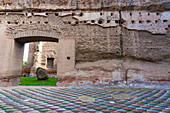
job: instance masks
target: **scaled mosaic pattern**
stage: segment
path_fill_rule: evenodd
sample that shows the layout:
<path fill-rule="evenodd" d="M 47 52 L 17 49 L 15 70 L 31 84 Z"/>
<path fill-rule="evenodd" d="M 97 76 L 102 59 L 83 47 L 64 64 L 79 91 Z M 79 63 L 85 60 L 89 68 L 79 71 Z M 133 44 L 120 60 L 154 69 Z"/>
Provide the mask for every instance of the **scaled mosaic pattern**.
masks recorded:
<path fill-rule="evenodd" d="M 115 91 L 109 92 L 106 91 L 102 88 L 60 88 L 58 89 L 54 87 L 52 88 L 24 88 L 20 87 L 22 88 L 1 88 L 0 91 L 0 111 L 1 113 L 10 112 L 14 112 L 18 113 L 21 112 L 28 113 L 26 112 L 34 113 L 51 112 L 74 113 L 82 112 L 93 113 L 104 113 L 119 112 L 123 113 L 132 112 L 137 112 L 160 113 L 158 112 L 166 113 L 170 112 L 170 91 L 168 90 L 148 90 L 144 89 L 132 90 L 126 90 L 122 91 L 118 90 L 119 91 L 113 90 Z M 115 94 L 116 95 L 121 95 L 124 94 L 132 96 L 134 98 L 126 99 L 117 99 L 113 98 Z M 81 96 L 87 96 L 95 99 L 95 101 L 89 102 L 82 101 L 77 98 Z"/>

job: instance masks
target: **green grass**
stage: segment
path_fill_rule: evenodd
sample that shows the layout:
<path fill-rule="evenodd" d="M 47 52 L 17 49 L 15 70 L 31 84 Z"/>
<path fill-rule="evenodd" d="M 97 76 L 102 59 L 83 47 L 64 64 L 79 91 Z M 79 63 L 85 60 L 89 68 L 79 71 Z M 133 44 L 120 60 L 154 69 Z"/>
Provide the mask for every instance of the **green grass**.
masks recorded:
<path fill-rule="evenodd" d="M 27 64 L 27 62 L 25 61 L 23 61 L 23 66 L 26 66 Z"/>
<path fill-rule="evenodd" d="M 29 86 L 56 86 L 57 78 L 51 77 L 50 77 L 46 80 L 37 80 L 37 78 L 35 77 L 20 77 L 21 83 L 20 85 Z"/>

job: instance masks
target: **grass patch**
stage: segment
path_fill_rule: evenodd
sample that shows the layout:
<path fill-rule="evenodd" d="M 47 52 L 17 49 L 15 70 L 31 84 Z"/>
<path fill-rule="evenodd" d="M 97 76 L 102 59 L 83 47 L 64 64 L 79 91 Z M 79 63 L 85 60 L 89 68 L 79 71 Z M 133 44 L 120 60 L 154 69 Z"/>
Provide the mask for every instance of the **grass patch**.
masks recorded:
<path fill-rule="evenodd" d="M 46 80 L 38 80 L 37 77 L 20 77 L 21 84 L 19 85 L 30 86 L 56 86 L 57 78 L 51 77 L 50 77 Z"/>

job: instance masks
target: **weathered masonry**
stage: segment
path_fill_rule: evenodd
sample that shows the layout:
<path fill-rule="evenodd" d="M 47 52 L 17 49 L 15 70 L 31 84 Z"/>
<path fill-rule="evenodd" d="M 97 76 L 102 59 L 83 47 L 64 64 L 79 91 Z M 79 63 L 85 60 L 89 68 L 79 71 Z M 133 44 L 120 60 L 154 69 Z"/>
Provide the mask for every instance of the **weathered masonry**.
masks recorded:
<path fill-rule="evenodd" d="M 24 43 L 39 41 L 49 41 L 58 43 L 58 56 L 57 70 L 59 81 L 58 86 L 81 85 L 93 85 L 114 84 L 120 82 L 132 83 L 138 81 L 170 81 L 170 0 L 93 0 L 0 0 L 0 81 L 0 85 L 19 85 L 19 75 L 21 74 L 23 53 L 24 49 Z"/>
<path fill-rule="evenodd" d="M 28 56 L 27 65 L 24 65 L 22 71 L 22 75 L 25 75 L 36 76 L 36 71 L 38 67 L 40 67 L 46 70 L 48 74 L 52 75 L 56 75 L 57 71 L 56 68 L 57 70 L 58 54 L 58 43 L 54 42 L 40 42 L 42 41 L 38 42 L 29 43 L 29 52 Z"/>

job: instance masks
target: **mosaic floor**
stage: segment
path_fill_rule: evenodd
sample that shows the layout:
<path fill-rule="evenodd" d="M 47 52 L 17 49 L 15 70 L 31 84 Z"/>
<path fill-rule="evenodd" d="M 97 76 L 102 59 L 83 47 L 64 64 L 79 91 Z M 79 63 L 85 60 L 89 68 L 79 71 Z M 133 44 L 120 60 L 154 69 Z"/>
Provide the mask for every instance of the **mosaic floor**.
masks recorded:
<path fill-rule="evenodd" d="M 136 90 L 116 91 L 109 92 L 105 90 L 102 88 L 57 88 L 53 87 L 45 88 L 39 87 L 41 88 L 32 88 L 26 87 L 28 88 L 1 88 L 0 91 L 0 113 L 5 113 L 5 112 L 9 113 L 13 112 L 18 113 L 28 113 L 26 112 L 33 113 L 41 113 L 45 112 L 52 113 L 58 112 L 65 113 L 81 113 L 85 112 L 90 113 L 109 113 L 116 112 L 127 113 L 127 112 L 131 113 L 135 112 L 140 113 L 144 112 L 153 113 L 170 113 L 170 90 L 142 90 L 144 89 Z M 134 98 L 124 99 L 120 99 L 114 98 L 114 95 L 121 95 L 124 94 L 128 95 Z M 81 100 L 79 97 L 84 97 L 89 97 L 94 100 L 91 101 L 85 98 L 85 100 Z"/>

